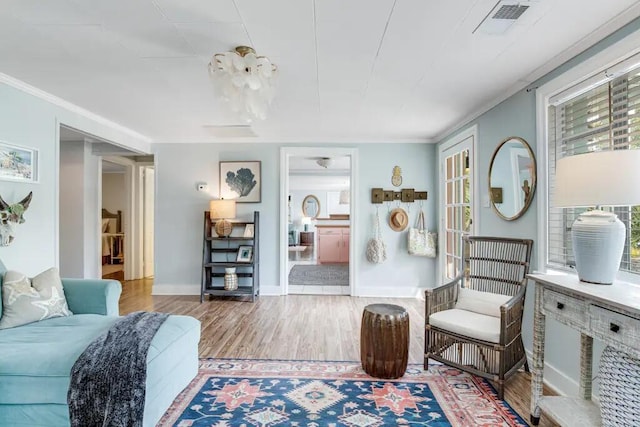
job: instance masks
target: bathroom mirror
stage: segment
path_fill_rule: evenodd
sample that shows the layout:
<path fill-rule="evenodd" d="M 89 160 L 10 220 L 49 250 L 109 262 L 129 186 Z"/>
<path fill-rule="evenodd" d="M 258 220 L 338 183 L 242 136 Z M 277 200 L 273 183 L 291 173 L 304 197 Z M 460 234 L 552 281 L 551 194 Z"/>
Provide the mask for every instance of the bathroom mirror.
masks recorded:
<path fill-rule="evenodd" d="M 320 212 L 320 205 L 319 201 L 317 197 L 313 195 L 307 195 L 304 199 L 302 203 L 302 211 L 304 216 L 309 217 L 314 219 L 317 218 Z"/>
<path fill-rule="evenodd" d="M 522 216 L 526 211 L 531 203 L 536 187 L 536 163 L 534 154 L 526 141 L 518 137 L 509 137 L 500 143 L 492 157 L 489 169 L 489 193 L 491 205 L 495 212 L 502 218 L 506 220 L 514 220 Z"/>

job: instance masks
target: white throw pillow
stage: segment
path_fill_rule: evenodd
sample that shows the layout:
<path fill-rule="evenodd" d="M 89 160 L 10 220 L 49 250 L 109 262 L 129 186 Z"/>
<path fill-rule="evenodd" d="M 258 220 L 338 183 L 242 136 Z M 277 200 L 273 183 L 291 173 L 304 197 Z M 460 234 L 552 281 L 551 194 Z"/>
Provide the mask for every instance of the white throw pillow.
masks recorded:
<path fill-rule="evenodd" d="M 58 270 L 55 268 L 51 268 L 30 279 L 25 274 L 10 270 L 5 273 L 2 288 L 3 311 L 0 320 L 0 329 L 6 329 L 54 317 L 69 316 L 73 314 L 69 309 L 67 304 Z"/>
<path fill-rule="evenodd" d="M 458 299 L 455 308 L 495 317 L 500 317 L 500 306 L 507 302 L 512 298 L 511 296 L 480 291 L 464 288 L 460 288 L 459 290 Z"/>

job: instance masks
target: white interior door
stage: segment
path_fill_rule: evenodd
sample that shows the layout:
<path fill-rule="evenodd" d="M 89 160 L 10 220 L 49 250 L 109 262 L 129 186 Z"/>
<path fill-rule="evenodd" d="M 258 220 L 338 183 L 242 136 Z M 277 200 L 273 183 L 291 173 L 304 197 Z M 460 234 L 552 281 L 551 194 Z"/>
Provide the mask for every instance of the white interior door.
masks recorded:
<path fill-rule="evenodd" d="M 460 272 L 463 252 L 462 241 L 463 234 L 473 234 L 473 214 L 474 210 L 473 185 L 473 151 L 475 135 L 472 134 L 449 144 L 444 144 L 440 152 L 440 181 L 441 208 L 440 241 L 439 245 L 440 253 L 440 269 L 442 278 L 446 282 L 456 277 Z"/>

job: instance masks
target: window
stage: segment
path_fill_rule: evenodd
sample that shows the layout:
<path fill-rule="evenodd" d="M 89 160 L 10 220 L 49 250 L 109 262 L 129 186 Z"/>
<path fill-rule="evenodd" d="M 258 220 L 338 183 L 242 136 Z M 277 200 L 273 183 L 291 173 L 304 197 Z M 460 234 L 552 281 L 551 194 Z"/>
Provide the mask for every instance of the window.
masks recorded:
<path fill-rule="evenodd" d="M 555 183 L 555 168 L 557 160 L 564 157 L 594 151 L 640 149 L 640 67 L 614 76 L 609 73 L 602 74 L 599 83 L 589 85 L 587 89 L 576 87 L 550 99 L 547 118 L 548 134 L 548 200 L 553 200 Z M 568 268 L 574 266 L 575 262 L 571 245 L 571 227 L 577 216 L 585 210 L 577 208 L 555 208 L 548 206 L 547 264 L 551 267 Z M 627 239 L 620 270 L 640 274 L 640 206 L 600 207 L 615 213 L 627 228 Z M 564 95 L 573 91 L 573 95 Z"/>

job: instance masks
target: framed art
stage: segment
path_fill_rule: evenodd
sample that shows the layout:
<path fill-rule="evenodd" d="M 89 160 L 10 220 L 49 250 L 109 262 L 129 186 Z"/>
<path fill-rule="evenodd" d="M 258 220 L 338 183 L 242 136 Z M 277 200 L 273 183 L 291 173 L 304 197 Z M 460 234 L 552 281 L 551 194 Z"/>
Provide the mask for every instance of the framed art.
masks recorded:
<path fill-rule="evenodd" d="M 5 180 L 34 183 L 38 181 L 38 150 L 31 148 L 23 147 L 10 144 L 0 141 L 0 179 Z"/>
<path fill-rule="evenodd" d="M 251 246 L 246 245 L 242 245 L 238 247 L 238 250 L 236 262 L 247 262 L 247 263 L 251 262 L 252 258 L 253 247 Z"/>
<path fill-rule="evenodd" d="M 253 238 L 254 236 L 254 224 L 246 224 L 244 232 L 243 237 L 248 238 Z"/>
<path fill-rule="evenodd" d="M 220 197 L 226 199 L 234 199 L 238 203 L 257 203 L 261 202 L 261 161 L 220 161 L 219 165 L 220 175 Z"/>

